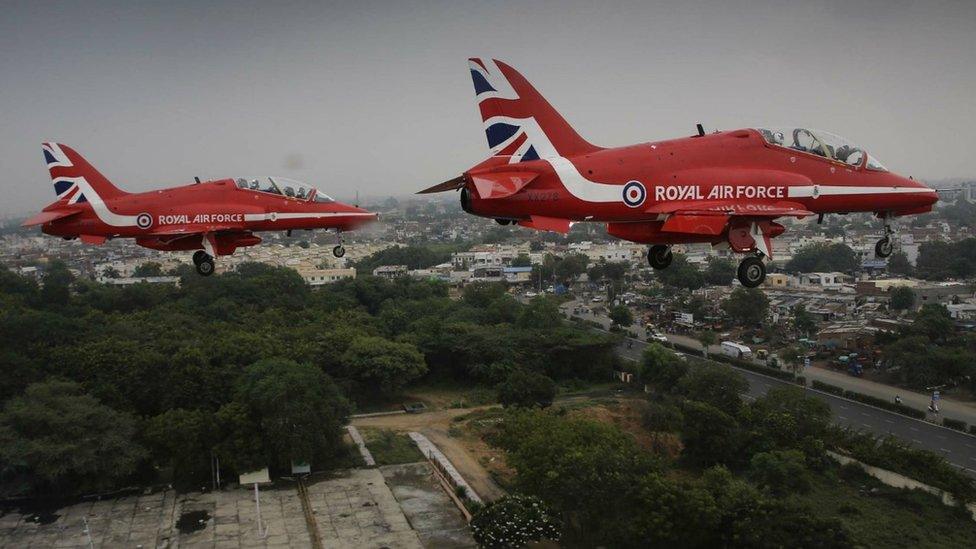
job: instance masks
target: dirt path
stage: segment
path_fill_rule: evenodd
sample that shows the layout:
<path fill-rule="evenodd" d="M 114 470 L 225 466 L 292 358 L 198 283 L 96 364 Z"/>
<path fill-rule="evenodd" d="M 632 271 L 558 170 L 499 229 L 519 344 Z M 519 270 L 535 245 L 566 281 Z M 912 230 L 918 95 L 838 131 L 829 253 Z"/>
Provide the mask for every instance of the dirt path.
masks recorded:
<path fill-rule="evenodd" d="M 417 414 L 403 414 L 352 419 L 352 424 L 358 427 L 371 427 L 403 431 L 417 431 L 425 435 L 441 450 L 480 497 L 486 501 L 494 500 L 506 495 L 480 463 L 472 457 L 458 440 L 450 436 L 449 431 L 454 418 L 479 410 L 491 408 L 497 406 L 481 406 L 471 408 L 438 410 Z"/>

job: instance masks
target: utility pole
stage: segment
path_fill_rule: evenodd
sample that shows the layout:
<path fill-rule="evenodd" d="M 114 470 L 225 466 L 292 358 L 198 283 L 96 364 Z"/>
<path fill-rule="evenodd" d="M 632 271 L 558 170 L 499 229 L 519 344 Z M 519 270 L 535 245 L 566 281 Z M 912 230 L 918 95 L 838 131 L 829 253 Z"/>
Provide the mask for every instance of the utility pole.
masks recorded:
<path fill-rule="evenodd" d="M 256 481 L 254 484 L 255 501 L 256 505 L 256 516 L 257 522 L 258 538 L 263 539 L 267 537 L 268 530 L 262 526 L 262 520 L 261 516 L 260 507 L 259 486 Z"/>

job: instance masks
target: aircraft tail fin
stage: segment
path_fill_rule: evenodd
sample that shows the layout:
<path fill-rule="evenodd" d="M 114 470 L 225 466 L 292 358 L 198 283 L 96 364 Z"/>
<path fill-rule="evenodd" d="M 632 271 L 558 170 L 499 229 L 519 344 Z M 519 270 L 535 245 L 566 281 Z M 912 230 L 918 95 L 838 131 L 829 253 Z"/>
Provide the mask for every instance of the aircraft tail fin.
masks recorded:
<path fill-rule="evenodd" d="M 493 157 L 507 157 L 509 164 L 543 158 L 565 157 L 593 152 L 601 149 L 584 140 L 552 106 L 518 71 L 501 61 L 481 58 L 470 58 L 469 67 L 489 146 Z"/>
<path fill-rule="evenodd" d="M 43 143 L 42 148 L 45 161 L 51 177 L 55 192 L 60 202 L 71 204 L 81 203 L 97 200 L 103 201 L 128 194 L 114 185 L 72 148 L 62 144 L 54 143 Z"/>

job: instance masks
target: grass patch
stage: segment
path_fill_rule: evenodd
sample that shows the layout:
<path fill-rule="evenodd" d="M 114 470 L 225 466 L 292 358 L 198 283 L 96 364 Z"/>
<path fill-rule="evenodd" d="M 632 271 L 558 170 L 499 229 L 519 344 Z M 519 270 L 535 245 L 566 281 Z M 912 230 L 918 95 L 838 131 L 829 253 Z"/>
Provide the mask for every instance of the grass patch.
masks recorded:
<path fill-rule="evenodd" d="M 378 466 L 418 462 L 426 459 L 408 435 L 385 429 L 361 428 L 360 431 L 367 446 Z"/>
<path fill-rule="evenodd" d="M 945 506 L 935 497 L 925 492 L 891 488 L 855 468 L 831 465 L 824 474 L 813 475 L 812 491 L 800 498 L 825 516 L 834 516 L 846 524 L 858 547 L 973 547 L 976 539 L 976 522 L 970 519 L 964 510 Z"/>

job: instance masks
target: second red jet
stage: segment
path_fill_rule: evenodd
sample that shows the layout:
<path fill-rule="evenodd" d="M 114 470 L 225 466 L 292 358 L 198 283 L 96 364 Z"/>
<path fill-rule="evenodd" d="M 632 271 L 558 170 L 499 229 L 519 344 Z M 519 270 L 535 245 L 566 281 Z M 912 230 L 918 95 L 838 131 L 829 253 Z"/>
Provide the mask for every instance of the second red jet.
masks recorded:
<path fill-rule="evenodd" d="M 884 233 L 876 245 L 876 255 L 886 258 L 893 251 L 892 217 L 929 212 L 938 199 L 936 192 L 919 182 L 891 172 L 862 148 L 836 135 L 806 128 L 751 128 L 705 134 L 699 125 L 698 136 L 612 148 L 601 148 L 585 141 L 520 73 L 501 61 L 469 59 L 470 72 L 492 156 L 456 178 L 420 192 L 427 193 L 460 189 L 462 209 L 473 214 L 541 230 L 568 232 L 573 221 L 605 222 L 609 234 L 629 241 L 652 244 L 647 257 L 652 268 L 664 269 L 672 262 L 671 245 L 682 243 L 707 243 L 747 254 L 738 267 L 738 279 L 745 287 L 756 287 L 765 280 L 765 259 L 773 257 L 771 239 L 786 230 L 776 218 L 873 211 L 883 222 Z"/>
<path fill-rule="evenodd" d="M 101 244 L 112 238 L 134 238 L 136 243 L 147 248 L 166 251 L 194 251 L 193 261 L 199 274 L 209 276 L 215 271 L 214 257 L 232 254 L 237 248 L 256 245 L 262 240 L 255 232 L 323 229 L 335 229 L 339 237 L 333 252 L 337 258 L 345 254 L 340 232 L 353 229 L 377 219 L 375 213 L 338 202 L 309 185 L 281 177 L 223 179 L 140 193 L 128 193 L 120 190 L 70 147 L 55 143 L 44 143 L 42 149 L 58 200 L 24 222 L 24 226 L 41 225 L 43 232 L 69 239 L 77 238 L 88 244 Z"/>

